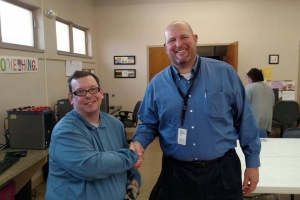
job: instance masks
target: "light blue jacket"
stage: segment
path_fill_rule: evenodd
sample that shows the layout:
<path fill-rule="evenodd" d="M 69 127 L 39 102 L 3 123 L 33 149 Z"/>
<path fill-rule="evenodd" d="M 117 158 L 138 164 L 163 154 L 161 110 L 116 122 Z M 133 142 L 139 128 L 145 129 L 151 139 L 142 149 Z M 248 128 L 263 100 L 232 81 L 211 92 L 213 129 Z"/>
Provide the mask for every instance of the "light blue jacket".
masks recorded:
<path fill-rule="evenodd" d="M 128 180 L 136 179 L 141 186 L 141 180 L 140 173 L 131 167 L 137 162 L 138 156 L 136 152 L 128 149 L 128 144 L 125 137 L 124 125 L 119 120 L 112 116 L 102 112 L 100 113 L 101 122 L 98 128 L 92 125 L 78 114 L 74 109 L 58 122 L 53 131 L 49 151 L 49 173 L 47 183 L 46 196 L 46 200 L 124 200 L 126 193 L 126 184 Z"/>

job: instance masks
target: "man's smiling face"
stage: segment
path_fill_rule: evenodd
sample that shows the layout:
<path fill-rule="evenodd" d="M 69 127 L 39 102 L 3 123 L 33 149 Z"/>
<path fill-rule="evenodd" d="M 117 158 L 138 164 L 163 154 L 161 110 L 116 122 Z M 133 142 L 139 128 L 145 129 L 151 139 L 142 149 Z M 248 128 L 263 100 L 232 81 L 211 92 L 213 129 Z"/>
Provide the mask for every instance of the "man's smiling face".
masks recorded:
<path fill-rule="evenodd" d="M 193 62 L 197 52 L 197 39 L 198 39 L 197 35 L 194 35 L 192 31 L 189 26 L 189 25 L 186 24 L 181 22 L 177 22 L 168 26 L 165 32 L 165 42 L 164 46 L 165 50 L 168 55 L 171 62 L 177 67 L 183 67 L 190 64 L 192 62 Z"/>

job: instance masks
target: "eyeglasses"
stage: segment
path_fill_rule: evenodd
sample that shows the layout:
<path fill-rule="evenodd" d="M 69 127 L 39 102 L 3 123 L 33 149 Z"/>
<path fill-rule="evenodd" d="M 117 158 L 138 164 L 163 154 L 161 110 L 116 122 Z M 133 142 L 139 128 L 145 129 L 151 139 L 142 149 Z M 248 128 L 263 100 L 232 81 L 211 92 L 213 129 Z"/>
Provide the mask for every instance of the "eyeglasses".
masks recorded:
<path fill-rule="evenodd" d="M 100 87 L 94 87 L 96 88 L 92 88 L 88 90 L 78 90 L 74 92 L 70 92 L 73 94 L 77 96 L 85 96 L 87 93 L 88 92 L 91 94 L 95 94 L 99 92 L 100 91 Z"/>

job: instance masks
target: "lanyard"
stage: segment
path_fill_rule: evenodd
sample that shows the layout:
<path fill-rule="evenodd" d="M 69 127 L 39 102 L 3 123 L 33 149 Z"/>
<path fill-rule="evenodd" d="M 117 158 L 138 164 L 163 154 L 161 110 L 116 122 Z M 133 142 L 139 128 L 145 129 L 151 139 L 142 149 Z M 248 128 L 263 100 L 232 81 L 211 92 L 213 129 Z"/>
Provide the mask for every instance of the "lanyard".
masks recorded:
<path fill-rule="evenodd" d="M 187 107 L 187 102 L 192 89 L 196 78 L 197 78 L 199 71 L 201 67 L 201 58 L 199 57 L 197 68 L 195 73 L 194 74 L 193 81 L 186 94 L 184 95 L 183 93 L 178 86 L 177 86 L 175 77 L 174 73 L 175 73 L 173 68 L 171 67 L 173 66 L 170 66 L 172 77 L 174 84 L 175 84 L 180 95 L 183 99 L 184 100 L 182 109 L 181 120 L 181 125 L 183 125 L 185 118 L 186 111 Z"/>

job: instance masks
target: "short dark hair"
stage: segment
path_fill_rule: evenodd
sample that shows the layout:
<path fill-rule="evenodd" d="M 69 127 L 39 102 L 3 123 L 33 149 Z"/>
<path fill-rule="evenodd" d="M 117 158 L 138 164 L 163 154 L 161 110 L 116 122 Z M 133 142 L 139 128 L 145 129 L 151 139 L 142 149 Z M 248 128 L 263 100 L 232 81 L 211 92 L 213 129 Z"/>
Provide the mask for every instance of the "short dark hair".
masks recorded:
<path fill-rule="evenodd" d="M 251 78 L 252 82 L 257 82 L 264 81 L 264 77 L 262 72 L 263 71 L 256 68 L 253 68 L 251 69 L 247 72 L 247 76 Z"/>
<path fill-rule="evenodd" d="M 75 71 L 72 76 L 68 79 L 69 92 L 71 93 L 72 91 L 72 87 L 71 82 L 74 78 L 75 80 L 77 79 L 89 76 L 92 76 L 96 81 L 99 87 L 100 87 L 100 82 L 97 76 L 89 71 Z"/>

